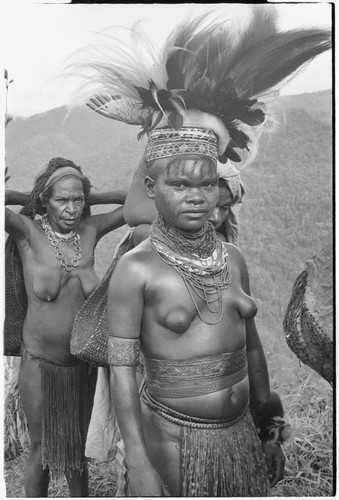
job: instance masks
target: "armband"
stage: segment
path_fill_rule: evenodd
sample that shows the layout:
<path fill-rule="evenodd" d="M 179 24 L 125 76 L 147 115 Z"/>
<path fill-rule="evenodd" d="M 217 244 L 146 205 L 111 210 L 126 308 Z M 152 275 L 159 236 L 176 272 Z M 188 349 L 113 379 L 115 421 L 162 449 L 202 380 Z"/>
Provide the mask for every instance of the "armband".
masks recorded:
<path fill-rule="evenodd" d="M 272 445 L 277 445 L 281 444 L 291 436 L 291 427 L 284 419 L 284 413 L 282 403 L 280 398 L 277 393 L 272 392 L 269 400 L 263 403 L 259 403 L 258 405 L 250 405 L 252 416 L 257 428 L 259 437 L 263 441 L 270 441 Z"/>
<path fill-rule="evenodd" d="M 116 366 L 137 366 L 139 362 L 140 354 L 140 339 L 134 339 L 108 336 L 108 361 L 109 365 Z"/>

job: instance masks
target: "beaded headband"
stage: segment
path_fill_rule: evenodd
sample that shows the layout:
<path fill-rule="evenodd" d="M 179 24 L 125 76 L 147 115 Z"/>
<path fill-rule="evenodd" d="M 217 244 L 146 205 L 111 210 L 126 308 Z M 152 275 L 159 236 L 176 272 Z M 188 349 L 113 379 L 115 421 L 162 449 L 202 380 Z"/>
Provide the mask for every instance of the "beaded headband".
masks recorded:
<path fill-rule="evenodd" d="M 186 127 L 175 129 L 169 127 L 165 127 L 152 130 L 149 135 L 148 142 L 146 149 L 146 162 L 168 157 L 180 155 L 188 155 L 197 154 L 209 157 L 216 161 L 218 157 L 217 138 L 215 134 L 210 130 L 196 127 Z"/>
<path fill-rule="evenodd" d="M 81 172 L 74 168 L 70 166 L 65 166 L 67 167 L 62 167 L 54 171 L 48 179 L 46 183 L 42 192 L 43 193 L 44 192 L 56 182 L 62 178 L 69 175 L 75 176 L 83 180 L 84 176 Z"/>

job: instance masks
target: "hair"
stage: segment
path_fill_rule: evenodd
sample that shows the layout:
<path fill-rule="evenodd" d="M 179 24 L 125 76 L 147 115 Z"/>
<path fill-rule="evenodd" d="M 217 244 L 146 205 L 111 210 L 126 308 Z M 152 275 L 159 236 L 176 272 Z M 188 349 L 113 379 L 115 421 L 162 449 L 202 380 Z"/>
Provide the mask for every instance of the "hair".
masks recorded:
<path fill-rule="evenodd" d="M 36 214 L 42 215 L 46 212 L 45 205 L 48 201 L 51 195 L 53 186 L 50 186 L 44 193 L 43 191 L 47 181 L 54 172 L 60 168 L 65 167 L 71 167 L 82 173 L 81 167 L 77 166 L 73 161 L 59 157 L 55 157 L 50 160 L 43 172 L 38 174 L 35 179 L 33 188 L 29 196 L 26 204 L 20 212 L 22 214 L 34 219 Z M 92 186 L 89 179 L 85 176 L 81 180 L 83 187 L 85 202 L 85 207 L 82 215 L 89 215 L 90 213 L 89 197 Z"/>

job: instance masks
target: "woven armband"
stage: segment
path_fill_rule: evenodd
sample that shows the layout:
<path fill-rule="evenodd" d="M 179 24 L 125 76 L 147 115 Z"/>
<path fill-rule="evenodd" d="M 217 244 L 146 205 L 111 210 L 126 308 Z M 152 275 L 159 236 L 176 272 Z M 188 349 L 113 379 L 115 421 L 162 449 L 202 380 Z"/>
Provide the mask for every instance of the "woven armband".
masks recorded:
<path fill-rule="evenodd" d="M 291 436 L 291 427 L 284 419 L 284 413 L 282 403 L 280 398 L 277 393 L 272 392 L 269 400 L 263 403 L 259 403 L 258 405 L 250 405 L 251 413 L 258 430 L 259 438 L 263 441 L 270 441 L 272 445 L 277 445 L 281 444 Z"/>
<path fill-rule="evenodd" d="M 135 339 L 116 337 L 108 336 L 108 364 L 115 366 L 137 366 L 139 362 L 140 352 L 140 339 Z"/>

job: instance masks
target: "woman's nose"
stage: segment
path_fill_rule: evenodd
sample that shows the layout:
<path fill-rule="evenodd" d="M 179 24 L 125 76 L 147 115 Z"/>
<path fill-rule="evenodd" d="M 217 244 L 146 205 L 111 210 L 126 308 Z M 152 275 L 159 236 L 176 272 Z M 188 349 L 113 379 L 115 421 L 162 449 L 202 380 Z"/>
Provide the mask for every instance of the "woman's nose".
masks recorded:
<path fill-rule="evenodd" d="M 201 189 L 197 188 L 194 188 L 189 190 L 187 197 L 188 202 L 195 203 L 200 203 L 204 202 L 205 198 L 203 193 Z"/>
<path fill-rule="evenodd" d="M 74 213 L 76 210 L 76 208 L 74 202 L 68 202 L 66 210 L 70 213 Z"/>

